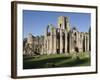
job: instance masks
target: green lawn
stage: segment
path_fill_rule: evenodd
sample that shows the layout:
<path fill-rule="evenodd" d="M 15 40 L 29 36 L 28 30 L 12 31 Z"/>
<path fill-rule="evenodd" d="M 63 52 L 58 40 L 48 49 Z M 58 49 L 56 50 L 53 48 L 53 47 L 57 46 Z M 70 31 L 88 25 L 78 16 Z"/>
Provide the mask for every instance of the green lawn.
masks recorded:
<path fill-rule="evenodd" d="M 32 69 L 36 68 L 34 69 L 39 68 L 47 68 L 62 67 L 67 67 L 82 66 L 90 66 L 90 58 L 88 53 L 81 53 L 77 55 L 79 56 L 78 57 L 75 55 L 73 55 L 69 54 L 71 55 L 59 54 L 45 55 L 31 56 L 23 56 L 23 69 Z"/>

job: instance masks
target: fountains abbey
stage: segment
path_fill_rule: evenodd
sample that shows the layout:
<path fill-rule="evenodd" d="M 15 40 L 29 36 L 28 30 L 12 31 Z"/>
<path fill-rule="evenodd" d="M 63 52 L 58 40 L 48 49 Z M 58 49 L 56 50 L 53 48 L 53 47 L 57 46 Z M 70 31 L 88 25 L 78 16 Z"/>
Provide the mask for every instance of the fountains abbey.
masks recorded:
<path fill-rule="evenodd" d="M 78 52 L 87 52 L 91 50 L 91 31 L 89 28 L 88 32 L 83 32 L 77 31 L 79 30 L 75 27 L 71 28 L 69 18 L 64 16 L 59 16 L 58 18 L 57 27 L 53 26 L 53 24 L 51 24 L 47 25 L 46 29 L 44 29 L 44 35 L 40 36 L 35 36 L 30 33 L 27 38 L 26 37 L 23 41 L 23 54 L 26 55 L 35 55 L 39 54 L 38 55 L 46 54 L 50 55 L 48 54 L 66 54 L 64 53 L 68 54 Z"/>

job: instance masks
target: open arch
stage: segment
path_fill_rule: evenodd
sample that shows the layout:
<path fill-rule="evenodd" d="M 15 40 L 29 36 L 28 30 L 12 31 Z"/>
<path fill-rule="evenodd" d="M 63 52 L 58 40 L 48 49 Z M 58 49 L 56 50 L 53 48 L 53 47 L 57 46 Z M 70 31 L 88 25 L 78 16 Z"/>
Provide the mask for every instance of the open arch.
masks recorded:
<path fill-rule="evenodd" d="M 79 52 L 79 48 L 77 46 L 74 48 L 76 50 L 74 51 L 78 53 Z"/>

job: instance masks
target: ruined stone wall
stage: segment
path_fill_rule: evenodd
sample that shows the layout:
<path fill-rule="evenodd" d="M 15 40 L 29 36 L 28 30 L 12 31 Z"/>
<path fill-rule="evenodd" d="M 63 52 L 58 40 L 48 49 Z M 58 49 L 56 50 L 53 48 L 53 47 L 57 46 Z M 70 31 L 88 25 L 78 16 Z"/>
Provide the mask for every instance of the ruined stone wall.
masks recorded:
<path fill-rule="evenodd" d="M 79 32 L 77 28 L 75 27 L 74 26 L 71 30 L 69 21 L 68 17 L 66 17 L 60 16 L 58 19 L 58 24 L 57 28 L 51 24 L 48 25 L 45 31 L 44 36 L 41 37 L 37 36 L 36 37 L 31 34 L 29 34 L 27 40 L 23 41 L 25 42 L 26 41 L 28 42 L 24 43 L 24 54 L 33 55 L 40 54 L 38 55 L 42 54 L 40 55 L 45 54 L 66 54 L 80 52 L 85 52 L 90 51 L 91 44 L 90 40 L 91 36 L 90 36 L 91 34 L 89 29 L 89 32 Z"/>
<path fill-rule="evenodd" d="M 90 51 L 90 37 L 89 33 L 85 32 L 79 32 L 75 27 L 72 29 L 70 29 L 70 26 L 69 21 L 67 17 L 60 16 L 58 19 L 58 28 L 54 28 L 53 32 L 52 29 L 49 33 L 47 30 L 47 34 L 50 33 L 50 34 L 46 36 L 45 41 L 47 42 L 45 43 L 47 46 L 48 47 L 44 49 L 47 49 L 47 54 L 58 54 L 67 53 L 82 52 Z"/>

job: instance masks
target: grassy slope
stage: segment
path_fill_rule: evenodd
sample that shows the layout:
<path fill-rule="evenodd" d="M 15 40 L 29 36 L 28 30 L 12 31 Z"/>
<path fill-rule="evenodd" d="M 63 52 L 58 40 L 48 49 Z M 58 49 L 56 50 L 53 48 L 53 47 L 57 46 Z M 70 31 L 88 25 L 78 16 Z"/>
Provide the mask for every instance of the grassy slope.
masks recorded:
<path fill-rule="evenodd" d="M 40 68 L 45 68 L 60 67 L 66 67 L 81 66 L 89 66 L 90 64 L 90 59 L 88 54 L 86 53 L 82 53 L 77 56 L 79 56 L 77 59 L 76 55 L 70 55 L 60 54 L 48 55 L 34 56 L 24 56 L 23 61 L 23 68 L 25 69 Z"/>

